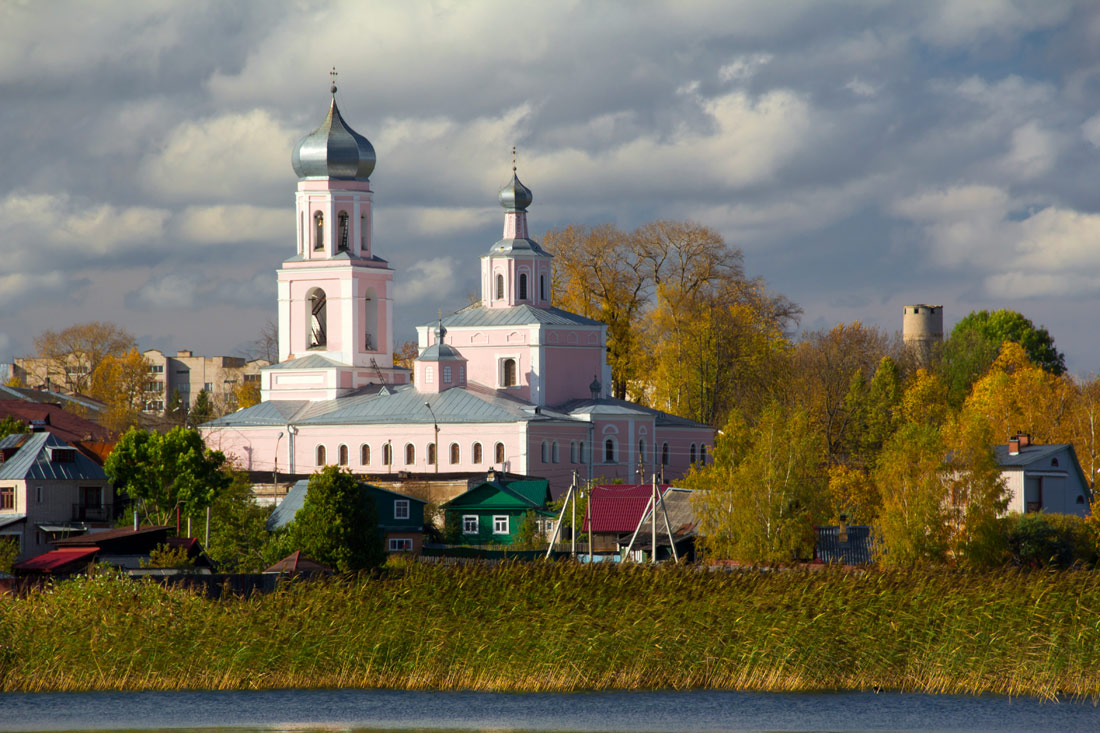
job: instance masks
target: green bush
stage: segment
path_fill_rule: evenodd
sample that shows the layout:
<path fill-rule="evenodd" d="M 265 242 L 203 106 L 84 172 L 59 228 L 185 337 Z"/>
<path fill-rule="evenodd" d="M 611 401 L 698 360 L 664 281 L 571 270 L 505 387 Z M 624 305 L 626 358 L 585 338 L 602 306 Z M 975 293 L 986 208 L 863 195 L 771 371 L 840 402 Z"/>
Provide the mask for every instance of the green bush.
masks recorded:
<path fill-rule="evenodd" d="M 1075 549 L 1071 534 L 1061 522 L 1052 518 L 1056 515 L 1034 514 L 1012 514 L 1006 520 L 1006 539 L 1014 564 L 1025 567 L 1068 567 L 1076 562 Z"/>

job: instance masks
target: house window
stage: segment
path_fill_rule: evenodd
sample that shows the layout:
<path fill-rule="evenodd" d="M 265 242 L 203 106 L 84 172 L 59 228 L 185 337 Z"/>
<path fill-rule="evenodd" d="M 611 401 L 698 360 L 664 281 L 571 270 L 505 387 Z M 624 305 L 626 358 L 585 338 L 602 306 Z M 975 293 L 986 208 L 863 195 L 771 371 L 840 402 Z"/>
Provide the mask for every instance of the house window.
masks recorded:
<path fill-rule="evenodd" d="M 347 251 L 349 247 L 349 218 L 347 212 L 340 212 L 338 216 L 338 251 Z"/>
<path fill-rule="evenodd" d="M 36 503 L 42 504 L 42 487 L 38 486 L 36 489 Z"/>
<path fill-rule="evenodd" d="M 164 370 L 164 365 L 151 365 L 148 369 L 148 373 L 159 374 L 163 374 Z"/>
<path fill-rule="evenodd" d="M 394 501 L 394 519 L 399 519 L 406 520 L 410 518 L 410 502 L 406 499 L 398 499 Z"/>
<path fill-rule="evenodd" d="M 509 534 L 509 517 L 506 515 L 494 515 L 493 520 L 494 523 L 493 528 L 493 534 Z"/>
<path fill-rule="evenodd" d="M 391 444 L 387 442 L 387 443 L 383 445 L 383 464 L 388 466 L 392 465 L 392 448 Z"/>
<path fill-rule="evenodd" d="M 504 279 L 502 274 L 496 274 L 496 299 L 504 299 Z"/>
<path fill-rule="evenodd" d="M 388 552 L 413 552 L 413 540 L 409 538 L 390 538 L 388 541 Z"/>
<path fill-rule="evenodd" d="M 430 465 L 436 465 L 436 447 L 435 443 L 429 443 L 427 447 L 427 463 Z"/>
<path fill-rule="evenodd" d="M 205 382 L 203 386 L 203 390 L 209 394 L 213 394 L 213 383 L 209 382 Z"/>
<path fill-rule="evenodd" d="M 261 379 L 261 375 L 257 373 L 258 374 L 243 374 L 243 383 L 259 383 Z"/>
<path fill-rule="evenodd" d="M 449 450 L 449 454 L 450 462 L 452 465 L 460 463 L 460 449 L 458 443 L 451 443 Z"/>
<path fill-rule="evenodd" d="M 370 464 L 370 446 L 367 444 L 362 444 L 360 450 L 360 461 L 361 465 L 365 466 Z"/>
<path fill-rule="evenodd" d="M 607 438 L 605 442 L 605 463 L 615 463 L 616 457 L 615 442 L 613 438 Z"/>
<path fill-rule="evenodd" d="M 557 441 L 554 441 L 552 445 L 552 463 L 559 463 L 560 458 L 559 451 L 559 445 Z"/>
<path fill-rule="evenodd" d="M 695 464 L 696 460 L 696 444 L 692 443 L 689 450 L 689 464 Z"/>
<path fill-rule="evenodd" d="M 415 447 L 410 443 L 405 445 L 405 465 L 413 465 L 415 462 Z"/>
<path fill-rule="evenodd" d="M 15 488 L 10 486 L 8 487 L 0 487 L 0 510 L 13 510 L 15 507 Z"/>
<path fill-rule="evenodd" d="M 505 449 L 504 444 L 498 442 L 495 446 L 495 459 L 494 459 L 496 463 L 503 463 L 505 459 Z"/>
<path fill-rule="evenodd" d="M 528 281 L 526 273 L 521 273 L 519 277 L 519 293 L 518 300 L 528 300 Z"/>
<path fill-rule="evenodd" d="M 442 380 L 444 384 L 449 384 L 452 380 L 452 370 L 451 366 L 447 365 L 442 367 L 443 374 L 443 378 Z"/>
<path fill-rule="evenodd" d="M 662 444 L 661 455 L 661 465 L 667 466 L 669 463 L 669 446 L 667 442 Z"/>
<path fill-rule="evenodd" d="M 463 523 L 463 533 L 475 535 L 479 533 L 479 517 L 476 515 L 463 515 L 462 519 Z"/>
<path fill-rule="evenodd" d="M 517 383 L 517 373 L 516 360 L 512 358 L 503 359 L 502 368 L 502 386 L 507 387 L 515 386 Z"/>
<path fill-rule="evenodd" d="M 348 449 L 346 445 L 340 445 L 338 449 L 338 459 L 339 465 L 343 466 L 348 465 L 349 458 L 349 454 Z"/>
<path fill-rule="evenodd" d="M 544 464 L 549 462 L 549 456 L 548 454 L 549 450 L 547 441 L 542 441 L 541 446 L 541 460 Z"/>
<path fill-rule="evenodd" d="M 318 445 L 316 448 L 316 466 L 322 466 L 326 465 L 326 449 L 324 445 Z"/>
<path fill-rule="evenodd" d="M 474 442 L 472 449 L 472 462 L 475 464 L 479 464 L 483 461 L 482 449 L 482 445 L 478 442 Z"/>
<path fill-rule="evenodd" d="M 1051 459 L 1051 466 L 1054 467 L 1058 467 L 1059 465 L 1058 459 L 1056 457 Z"/>
<path fill-rule="evenodd" d="M 323 225 L 324 218 L 322 212 L 316 211 L 313 218 L 314 222 L 314 239 L 313 250 L 324 250 Z"/>

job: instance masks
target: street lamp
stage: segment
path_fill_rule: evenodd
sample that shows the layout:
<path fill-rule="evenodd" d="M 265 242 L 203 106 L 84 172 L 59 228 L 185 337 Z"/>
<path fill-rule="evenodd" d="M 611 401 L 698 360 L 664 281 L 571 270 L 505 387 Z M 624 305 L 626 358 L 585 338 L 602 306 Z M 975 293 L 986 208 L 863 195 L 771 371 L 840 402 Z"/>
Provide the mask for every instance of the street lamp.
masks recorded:
<path fill-rule="evenodd" d="M 428 410 L 432 417 L 434 430 L 434 445 L 435 473 L 439 472 L 440 453 L 438 437 L 439 435 L 439 430 L 438 421 L 434 412 L 431 407 L 429 402 L 425 401 L 424 405 Z"/>

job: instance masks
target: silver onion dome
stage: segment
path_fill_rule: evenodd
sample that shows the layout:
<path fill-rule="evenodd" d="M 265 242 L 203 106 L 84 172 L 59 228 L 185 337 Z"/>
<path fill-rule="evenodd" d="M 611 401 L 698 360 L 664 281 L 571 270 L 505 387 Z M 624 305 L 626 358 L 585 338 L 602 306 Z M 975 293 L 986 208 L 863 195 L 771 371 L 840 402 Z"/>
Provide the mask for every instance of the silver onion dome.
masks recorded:
<path fill-rule="evenodd" d="M 332 86 L 333 98 L 328 115 L 320 127 L 300 140 L 292 152 L 292 165 L 299 178 L 367 179 L 375 168 L 376 158 L 374 148 L 367 139 L 349 127 L 343 119 L 336 103 L 335 96 L 336 87 Z"/>
<path fill-rule="evenodd" d="M 533 202 L 533 195 L 530 189 L 520 182 L 513 168 L 513 177 L 499 192 L 498 197 L 498 201 L 502 207 L 508 210 L 524 211 Z"/>

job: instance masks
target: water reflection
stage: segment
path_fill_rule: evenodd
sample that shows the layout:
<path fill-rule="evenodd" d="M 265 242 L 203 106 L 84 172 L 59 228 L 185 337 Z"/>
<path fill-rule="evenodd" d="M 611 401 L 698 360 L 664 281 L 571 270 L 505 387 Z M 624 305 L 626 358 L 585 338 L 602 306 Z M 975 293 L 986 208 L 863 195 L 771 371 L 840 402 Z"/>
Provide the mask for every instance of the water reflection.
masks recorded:
<path fill-rule="evenodd" d="M 230 692 L 0 694 L 0 731 L 235 729 L 242 730 L 422 730 L 595 731 L 902 730 L 1031 731 L 1050 728 L 1061 733 L 1100 730 L 1100 709 L 1091 703 L 1067 702 L 1053 703 L 1027 699 L 860 693 L 796 694 L 715 692 L 678 692 L 523 694 L 334 690 Z"/>

